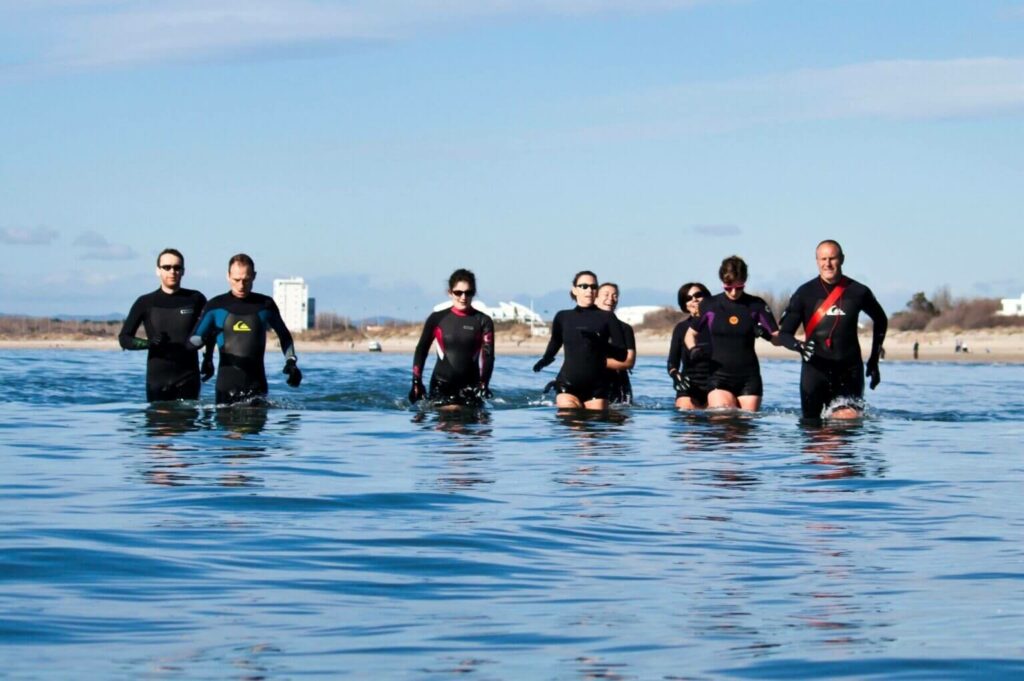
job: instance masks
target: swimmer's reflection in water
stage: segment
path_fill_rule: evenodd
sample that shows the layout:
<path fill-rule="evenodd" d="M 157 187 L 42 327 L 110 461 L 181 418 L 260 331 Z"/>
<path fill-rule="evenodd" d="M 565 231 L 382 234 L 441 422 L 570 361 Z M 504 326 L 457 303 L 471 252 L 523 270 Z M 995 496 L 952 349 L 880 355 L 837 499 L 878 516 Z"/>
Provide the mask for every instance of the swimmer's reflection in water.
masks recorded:
<path fill-rule="evenodd" d="M 858 478 L 871 476 L 883 477 L 886 469 L 884 465 L 873 456 L 866 445 L 878 438 L 874 429 L 861 420 L 839 420 L 834 422 L 816 423 L 802 420 L 800 427 L 804 440 L 803 450 L 810 458 L 810 463 L 818 467 L 809 477 L 822 480 L 829 479 Z M 874 464 L 873 468 L 868 464 Z"/>
<path fill-rule="evenodd" d="M 161 485 L 174 486 L 186 484 L 191 477 L 186 471 L 193 465 L 181 454 L 195 448 L 184 446 L 178 438 L 189 433 L 210 428 L 210 418 L 208 414 L 199 409 L 197 403 L 180 401 L 151 402 L 144 411 L 144 431 L 149 439 L 146 444 L 147 467 L 141 472 L 148 483 Z"/>
<path fill-rule="evenodd" d="M 741 449 L 754 442 L 757 432 L 758 420 L 756 416 L 733 411 L 687 411 L 675 413 L 673 420 L 680 425 L 675 431 L 675 439 L 683 445 L 687 451 L 704 452 L 710 449 L 720 448 L 724 446 L 728 449 Z"/>
<path fill-rule="evenodd" d="M 425 430 L 435 430 L 445 433 L 448 437 L 444 447 L 437 453 L 440 458 L 437 465 L 443 468 L 436 481 L 437 486 L 445 490 L 474 488 L 483 485 L 493 484 L 494 479 L 487 476 L 482 468 L 494 460 L 492 439 L 491 416 L 485 409 L 463 408 L 453 410 L 419 411 L 412 417 L 412 422 Z M 429 448 L 429 452 L 435 452 L 435 448 Z"/>

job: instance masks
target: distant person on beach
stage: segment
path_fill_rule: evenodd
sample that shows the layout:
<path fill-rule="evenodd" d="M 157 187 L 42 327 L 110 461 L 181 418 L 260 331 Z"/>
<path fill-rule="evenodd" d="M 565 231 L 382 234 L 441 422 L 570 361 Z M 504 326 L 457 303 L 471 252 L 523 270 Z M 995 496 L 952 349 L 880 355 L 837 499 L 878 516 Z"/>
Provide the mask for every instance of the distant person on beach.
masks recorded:
<path fill-rule="evenodd" d="M 813 354 L 802 366 L 800 388 L 803 418 L 813 420 L 820 419 L 826 406 L 832 405 L 834 418 L 855 418 L 861 414 L 865 377 L 870 377 L 870 389 L 875 389 L 881 381 L 879 365 L 888 323 L 886 314 L 869 288 L 843 274 L 844 254 L 839 242 L 825 239 L 816 247 L 816 259 L 819 275 L 796 289 L 779 323 L 782 332 L 792 334 L 802 325 L 809 345 L 813 342 Z M 858 317 L 862 311 L 873 321 L 871 350 L 865 372 L 858 335 Z"/>
<path fill-rule="evenodd" d="M 757 411 L 762 403 L 763 387 L 758 359 L 755 350 L 755 339 L 759 337 L 801 353 L 804 347 L 789 333 L 787 342 L 783 342 L 775 319 L 765 300 L 744 292 L 749 271 L 744 260 L 736 255 L 723 259 L 718 273 L 725 292 L 703 299 L 699 306 L 700 317 L 696 325 L 686 331 L 684 342 L 691 360 L 710 359 L 707 404 L 708 408 L 737 408 L 749 411 Z M 706 328 L 711 346 L 703 346 L 700 342 L 701 334 Z"/>
<path fill-rule="evenodd" d="M 148 402 L 183 399 L 193 400 L 199 397 L 201 380 L 205 381 L 213 375 L 212 345 L 206 347 L 201 369 L 198 359 L 198 349 L 189 345 L 189 337 L 207 300 L 201 292 L 182 288 L 181 283 L 185 269 L 185 258 L 177 249 L 166 248 L 156 258 L 156 274 L 160 282 L 159 288 L 138 298 L 132 306 L 118 336 L 121 347 L 126 350 L 147 350 L 146 393 Z M 135 335 L 140 325 L 145 328 L 146 339 L 139 338 Z"/>
<path fill-rule="evenodd" d="M 681 410 L 703 409 L 707 407 L 708 389 L 708 381 L 711 372 L 710 355 L 711 340 L 710 329 L 706 326 L 698 331 L 695 347 L 699 349 L 694 360 L 685 345 L 685 335 L 690 328 L 697 329 L 700 317 L 699 306 L 704 299 L 711 297 L 710 291 L 700 282 L 689 282 L 680 287 L 677 298 L 680 309 L 689 316 L 675 326 L 670 344 L 668 359 L 668 374 L 672 379 L 676 394 L 675 407 Z"/>
<path fill-rule="evenodd" d="M 532 368 L 536 372 L 553 363 L 559 350 L 564 346 L 563 364 L 556 378 L 549 386 L 556 390 L 556 407 L 564 409 L 606 410 L 609 403 L 609 387 L 606 369 L 609 356 L 623 361 L 626 357 L 625 344 L 620 328 L 614 315 L 595 306 L 598 284 L 597 276 L 591 271 L 585 270 L 577 273 L 573 278 L 570 296 L 577 304 L 574 308 L 558 311 L 552 323 L 550 339 L 544 355 Z"/>
<path fill-rule="evenodd" d="M 916 339 L 913 345 L 913 359 L 918 359 L 919 355 L 919 343 Z"/>
<path fill-rule="evenodd" d="M 620 333 L 623 339 L 626 355 L 625 359 L 620 361 L 612 357 L 606 358 L 607 378 L 609 386 L 609 403 L 614 404 L 631 404 L 633 397 L 629 372 L 635 366 L 636 358 L 636 345 L 635 334 L 632 326 L 623 322 L 616 317 L 614 322 L 619 325 Z M 614 314 L 619 302 L 619 288 L 617 284 L 608 282 L 600 285 L 595 300 L 595 305 L 600 309 Z"/>
<path fill-rule="evenodd" d="M 266 396 L 268 388 L 264 364 L 267 330 L 272 329 L 276 333 L 286 361 L 283 369 L 289 386 L 298 387 L 303 377 L 298 367 L 292 337 L 281 317 L 278 307 L 271 297 L 251 291 L 256 275 L 254 262 L 250 256 L 240 252 L 229 260 L 227 279 L 231 290 L 212 299 L 207 304 L 190 340 L 193 347 L 199 347 L 206 343 L 216 342 L 219 358 L 216 386 L 216 400 L 220 405 Z"/>
<path fill-rule="evenodd" d="M 412 387 L 409 394 L 410 402 L 415 403 L 426 396 L 439 407 L 481 406 L 484 399 L 492 397 L 489 387 L 495 360 L 493 319 L 472 307 L 472 301 L 477 292 L 475 274 L 467 269 L 457 269 L 450 275 L 447 292 L 451 300 L 451 306 L 428 316 L 414 353 L 412 373 Z M 424 367 L 431 345 L 437 341 L 437 358 L 430 381 L 429 392 L 425 387 L 422 378 Z"/>

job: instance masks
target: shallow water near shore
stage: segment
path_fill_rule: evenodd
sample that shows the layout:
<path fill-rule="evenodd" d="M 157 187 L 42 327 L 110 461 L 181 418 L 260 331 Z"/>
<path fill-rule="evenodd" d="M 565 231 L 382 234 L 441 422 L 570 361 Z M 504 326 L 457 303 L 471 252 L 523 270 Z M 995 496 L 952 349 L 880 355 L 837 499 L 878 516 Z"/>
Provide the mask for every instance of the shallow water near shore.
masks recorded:
<path fill-rule="evenodd" d="M 633 378 L 638 405 L 601 416 L 557 415 L 539 390 L 555 372 L 531 373 L 532 357 L 498 357 L 492 404 L 479 413 L 448 415 L 413 410 L 407 402 L 410 356 L 305 354 L 301 389 L 285 387 L 278 357 L 268 355 L 272 406 L 214 408 L 211 385 L 197 404 L 146 405 L 143 398 L 144 359 L 139 353 L 7 351 L 0 354 L 0 443 L 5 469 L 0 482 L 0 659 L 4 678 L 291 679 L 295 678 L 478 679 L 981 678 L 1024 675 L 1024 503 L 1020 498 L 1024 433 L 1024 366 L 889 362 L 863 421 L 812 427 L 799 424 L 796 361 L 764 361 L 765 410 L 757 415 L 676 413 L 661 360 L 642 358 Z"/>

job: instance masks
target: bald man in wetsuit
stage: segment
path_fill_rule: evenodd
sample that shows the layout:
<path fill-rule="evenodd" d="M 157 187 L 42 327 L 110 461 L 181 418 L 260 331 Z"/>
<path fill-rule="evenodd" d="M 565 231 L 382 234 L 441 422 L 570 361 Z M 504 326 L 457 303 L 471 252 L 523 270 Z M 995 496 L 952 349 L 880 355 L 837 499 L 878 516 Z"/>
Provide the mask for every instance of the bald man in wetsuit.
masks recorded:
<path fill-rule="evenodd" d="M 189 345 L 189 337 L 207 300 L 201 292 L 182 288 L 181 284 L 185 269 L 185 258 L 178 249 L 166 248 L 158 254 L 156 273 L 161 284 L 157 290 L 139 297 L 132 306 L 119 333 L 119 343 L 124 350 L 147 350 L 146 389 L 147 400 L 151 402 L 182 399 L 196 400 L 200 393 L 200 382 L 208 379 L 213 375 L 212 344 L 208 345 L 200 368 L 197 348 Z M 135 335 L 141 325 L 146 330 L 146 338 L 140 338 Z"/>
<path fill-rule="evenodd" d="M 793 295 L 780 321 L 780 331 L 785 334 L 793 334 L 802 324 L 813 353 L 802 365 L 800 389 L 803 418 L 811 420 L 821 419 L 825 406 L 831 406 L 833 418 L 855 418 L 861 415 L 865 376 L 870 378 L 870 389 L 875 389 L 881 380 L 879 363 L 888 323 L 886 314 L 869 288 L 843 274 L 844 254 L 839 242 L 825 239 L 816 247 L 816 259 L 819 275 L 801 286 Z M 872 346 L 865 370 L 858 338 L 858 317 L 862 311 L 873 321 Z"/>
<path fill-rule="evenodd" d="M 288 375 L 287 384 L 298 388 L 302 378 L 297 362 L 292 337 L 281 317 L 278 307 L 271 297 L 251 291 L 256 272 L 252 258 L 245 254 L 237 254 L 230 259 L 227 278 L 231 288 L 229 292 L 215 297 L 208 302 L 190 340 L 194 348 L 212 341 L 216 342 L 219 355 L 216 389 L 216 401 L 220 404 L 232 403 L 267 395 L 268 388 L 264 364 L 267 330 L 272 329 L 277 335 L 286 360 L 283 372 Z"/>

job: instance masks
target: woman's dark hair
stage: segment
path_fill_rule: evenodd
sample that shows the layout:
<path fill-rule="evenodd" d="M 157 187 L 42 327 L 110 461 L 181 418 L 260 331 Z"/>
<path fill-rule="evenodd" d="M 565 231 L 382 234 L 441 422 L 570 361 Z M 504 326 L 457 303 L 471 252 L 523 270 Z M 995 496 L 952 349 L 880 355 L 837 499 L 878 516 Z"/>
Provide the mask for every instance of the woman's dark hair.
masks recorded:
<path fill-rule="evenodd" d="M 710 297 L 711 293 L 707 287 L 701 283 L 697 282 L 687 282 L 678 289 L 677 300 L 678 304 L 682 312 L 688 312 L 686 304 L 689 300 L 689 291 L 693 288 L 697 288 L 706 297 Z"/>
<path fill-rule="evenodd" d="M 723 260 L 719 270 L 719 278 L 723 283 L 746 282 L 748 275 L 748 269 L 744 260 L 738 256 L 734 255 L 728 257 Z"/>
<path fill-rule="evenodd" d="M 598 290 L 602 289 L 606 287 L 610 287 L 615 289 L 615 293 L 618 294 L 621 292 L 617 283 L 610 282 L 600 283 Z"/>
<path fill-rule="evenodd" d="M 592 271 L 588 270 L 583 270 L 576 273 L 573 278 L 572 282 L 572 286 L 575 287 L 580 277 L 589 275 L 594 278 L 596 284 L 598 282 L 598 278 L 596 274 Z M 573 301 L 575 301 L 576 297 L 574 292 L 570 291 L 570 296 Z"/>
<path fill-rule="evenodd" d="M 459 268 L 454 271 L 449 278 L 448 283 L 448 290 L 451 291 L 459 281 L 463 281 L 467 282 L 472 290 L 476 291 L 476 283 L 475 274 L 470 270 L 463 268 Z"/>

